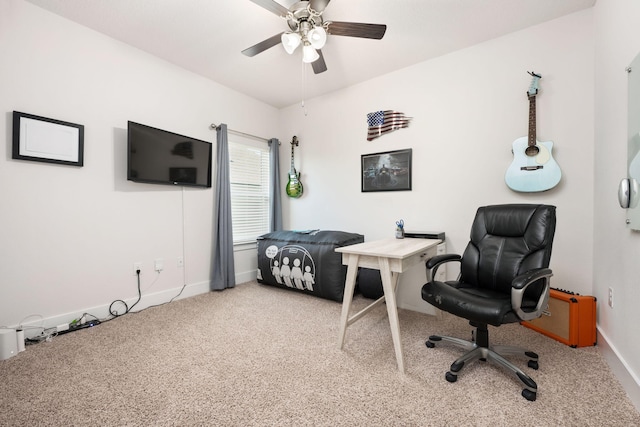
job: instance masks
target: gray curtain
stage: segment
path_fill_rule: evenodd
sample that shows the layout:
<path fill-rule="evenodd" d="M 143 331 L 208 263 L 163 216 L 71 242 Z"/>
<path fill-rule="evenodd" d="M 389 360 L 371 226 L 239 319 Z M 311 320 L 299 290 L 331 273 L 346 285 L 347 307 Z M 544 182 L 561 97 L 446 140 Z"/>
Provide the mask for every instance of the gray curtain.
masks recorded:
<path fill-rule="evenodd" d="M 233 243 L 231 202 L 229 168 L 229 157 L 227 125 L 222 123 L 217 129 L 216 179 L 214 215 L 214 238 L 211 290 L 220 290 L 235 287 L 235 277 Z"/>
<path fill-rule="evenodd" d="M 282 215 L 281 196 L 280 179 L 279 156 L 279 147 L 280 143 L 278 139 L 272 137 L 268 142 L 270 149 L 270 181 L 271 185 L 270 192 L 270 231 L 275 231 L 282 230 Z"/>

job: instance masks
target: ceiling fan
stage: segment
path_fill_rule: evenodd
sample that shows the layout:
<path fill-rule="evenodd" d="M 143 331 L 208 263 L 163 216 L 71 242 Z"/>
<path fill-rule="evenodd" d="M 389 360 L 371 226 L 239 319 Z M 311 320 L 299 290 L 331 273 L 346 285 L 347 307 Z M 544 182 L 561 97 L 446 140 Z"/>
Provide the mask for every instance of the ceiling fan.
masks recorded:
<path fill-rule="evenodd" d="M 330 0 L 302 0 L 295 3 L 288 9 L 273 0 L 251 0 L 252 2 L 285 19 L 290 30 L 275 35 L 242 51 L 244 55 L 252 57 L 282 42 L 287 53 L 292 54 L 300 44 L 303 52 L 303 62 L 312 64 L 313 72 L 317 75 L 327 70 L 321 49 L 325 44 L 327 35 L 333 35 L 375 39 L 382 39 L 386 30 L 386 25 L 362 23 L 327 21 L 323 21 L 323 14 Z"/>

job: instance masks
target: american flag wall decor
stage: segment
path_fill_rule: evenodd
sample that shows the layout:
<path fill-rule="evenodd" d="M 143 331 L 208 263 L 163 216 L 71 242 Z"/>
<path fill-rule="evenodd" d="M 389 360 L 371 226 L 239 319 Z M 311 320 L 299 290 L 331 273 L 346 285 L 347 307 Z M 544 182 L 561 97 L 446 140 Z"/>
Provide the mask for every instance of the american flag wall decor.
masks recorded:
<path fill-rule="evenodd" d="M 367 136 L 367 140 L 370 141 L 392 131 L 402 128 L 408 127 L 411 119 L 411 117 L 406 117 L 403 113 L 392 110 L 385 110 L 383 111 L 377 111 L 367 114 L 368 131 Z"/>

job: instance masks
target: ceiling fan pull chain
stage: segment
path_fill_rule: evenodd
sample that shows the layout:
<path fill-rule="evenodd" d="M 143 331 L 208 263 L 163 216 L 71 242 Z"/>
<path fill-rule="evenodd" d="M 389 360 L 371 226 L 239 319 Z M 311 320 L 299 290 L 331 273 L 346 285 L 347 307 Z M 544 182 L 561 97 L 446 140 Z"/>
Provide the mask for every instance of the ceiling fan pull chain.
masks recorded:
<path fill-rule="evenodd" d="M 302 86 L 301 90 L 302 94 L 301 107 L 303 110 L 304 115 L 307 116 L 307 112 L 304 99 L 305 99 L 305 89 L 306 85 L 305 84 L 306 70 L 305 63 L 302 63 L 302 68 L 301 66 L 302 74 Z"/>

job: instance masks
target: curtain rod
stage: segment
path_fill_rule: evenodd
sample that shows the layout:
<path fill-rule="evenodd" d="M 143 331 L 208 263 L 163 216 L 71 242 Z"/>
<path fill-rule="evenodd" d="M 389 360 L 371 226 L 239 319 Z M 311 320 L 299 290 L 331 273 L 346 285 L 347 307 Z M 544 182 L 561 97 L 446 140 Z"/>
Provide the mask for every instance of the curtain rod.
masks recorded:
<path fill-rule="evenodd" d="M 263 141 L 268 143 L 269 141 L 268 139 L 250 134 L 238 131 L 237 131 L 227 128 L 227 131 L 234 134 L 247 137 L 252 138 Z M 218 127 L 219 126 L 213 123 L 210 125 L 210 129 L 217 130 Z"/>

